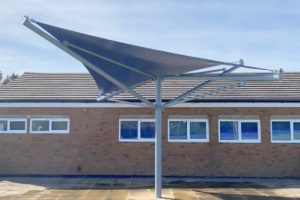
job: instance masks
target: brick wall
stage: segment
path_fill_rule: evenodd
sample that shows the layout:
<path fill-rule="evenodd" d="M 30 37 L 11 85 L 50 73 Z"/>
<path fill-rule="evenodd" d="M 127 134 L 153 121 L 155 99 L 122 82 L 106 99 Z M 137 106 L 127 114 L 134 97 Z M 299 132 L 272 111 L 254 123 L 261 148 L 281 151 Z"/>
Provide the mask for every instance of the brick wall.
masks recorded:
<path fill-rule="evenodd" d="M 270 139 L 270 115 L 300 115 L 300 108 L 171 108 L 163 111 L 163 175 L 217 176 L 294 177 L 300 177 L 300 144 L 271 144 Z M 118 121 L 120 115 L 152 115 L 153 111 L 149 109 L 134 108 L 0 108 L 0 115 L 18 115 L 23 116 L 46 115 L 70 115 L 70 134 L 35 134 L 0 135 L 0 174 L 75 174 L 116 175 L 154 175 L 154 143 L 137 142 L 127 143 L 118 141 Z M 218 143 L 218 115 L 259 115 L 261 122 L 262 142 L 258 144 L 250 144 Z M 167 143 L 167 120 L 169 115 L 179 115 L 207 115 L 209 119 L 210 143 Z"/>

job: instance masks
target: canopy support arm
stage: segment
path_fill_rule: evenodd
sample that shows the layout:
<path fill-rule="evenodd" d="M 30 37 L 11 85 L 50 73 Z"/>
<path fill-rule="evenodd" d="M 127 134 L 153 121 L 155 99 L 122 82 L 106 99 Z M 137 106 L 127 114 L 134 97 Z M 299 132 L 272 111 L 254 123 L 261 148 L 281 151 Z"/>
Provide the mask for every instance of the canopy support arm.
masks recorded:
<path fill-rule="evenodd" d="M 137 98 L 138 99 L 147 105 L 152 108 L 154 108 L 154 104 L 130 88 L 120 82 L 116 79 L 99 68 L 87 60 L 83 58 L 52 37 L 31 23 L 30 19 L 26 18 L 23 24 L 34 32 L 36 33 L 51 43 L 67 53 L 81 62 L 90 69 L 94 71 L 100 75 L 104 77 L 122 89 L 127 91 Z"/>
<path fill-rule="evenodd" d="M 212 80 L 208 80 L 204 82 L 184 93 L 172 100 L 163 105 L 164 108 L 177 104 L 180 101 L 194 92 L 208 85 L 213 82 Z M 239 66 L 235 66 L 225 71 L 218 75 L 220 76 L 231 73 L 233 71 L 240 67 Z"/>
<path fill-rule="evenodd" d="M 102 95 L 104 96 L 100 95 L 97 97 L 97 101 L 103 101 L 111 98 L 116 95 L 121 94 L 119 93 L 126 92 L 122 89 L 108 94 L 106 95 Z"/>
<path fill-rule="evenodd" d="M 109 99 L 123 92 L 127 92 L 125 90 L 121 89 L 117 91 L 115 91 L 113 92 L 103 96 L 99 95 L 97 98 L 97 101 L 103 101 L 107 99 Z M 147 80 L 143 82 L 136 85 L 129 87 L 131 88 L 135 88 L 147 83 L 151 82 L 151 80 Z"/>
<path fill-rule="evenodd" d="M 91 55 L 103 60 L 104 60 L 117 65 L 125 68 L 140 74 L 148 77 L 154 80 L 155 78 L 154 76 L 144 72 L 137 69 L 121 63 L 114 60 L 101 55 L 95 53 L 86 49 L 82 48 L 67 41 L 64 41 L 63 44 L 70 47 L 74 48 Z"/>
<path fill-rule="evenodd" d="M 195 96 L 191 98 L 184 99 L 178 102 L 179 103 L 183 103 L 188 101 L 192 101 L 192 100 L 204 98 L 204 97 L 216 94 L 218 94 L 227 90 L 232 89 L 236 87 L 244 86 L 245 82 L 243 81 L 239 81 L 241 82 L 237 82 L 225 85 L 225 86 L 218 88 L 214 90 L 212 90 L 208 92 Z"/>
<path fill-rule="evenodd" d="M 213 74 L 201 75 L 196 75 L 198 76 L 192 75 L 182 75 L 174 76 L 168 75 L 170 76 L 164 76 L 164 79 L 169 80 L 234 80 L 238 81 L 243 80 L 260 80 L 264 81 L 271 80 L 276 80 L 280 79 L 280 72 L 277 71 L 272 73 L 268 73 L 244 74 L 235 74 L 225 75 L 221 76 Z"/>
<path fill-rule="evenodd" d="M 134 106 L 142 107 L 146 107 L 144 106 L 148 107 L 143 103 L 137 103 L 125 101 L 114 99 L 108 99 L 111 101 L 118 103 L 122 103 Z"/>
<path fill-rule="evenodd" d="M 182 75 L 192 75 L 203 74 L 207 74 L 217 72 L 223 72 L 227 69 L 225 68 L 219 68 L 221 69 L 210 70 L 198 72 L 189 72 Z"/>

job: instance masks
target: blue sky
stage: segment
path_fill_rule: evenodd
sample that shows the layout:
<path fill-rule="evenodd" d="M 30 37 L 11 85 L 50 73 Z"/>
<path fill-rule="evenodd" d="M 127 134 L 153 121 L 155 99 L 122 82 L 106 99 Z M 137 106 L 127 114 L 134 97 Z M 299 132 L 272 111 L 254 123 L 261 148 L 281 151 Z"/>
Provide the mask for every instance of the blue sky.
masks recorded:
<path fill-rule="evenodd" d="M 85 68 L 78 62 L 50 44 L 22 25 L 23 16 L 27 15 L 39 21 L 105 38 L 157 49 L 199 57 L 231 62 L 243 58 L 247 65 L 259 66 L 271 68 L 282 68 L 286 71 L 300 71 L 300 1 L 281 0 L 217 1 L 179 1 L 174 0 L 152 1 L 107 1 L 45 0 L 41 1 L 37 0 L 0 0 L 0 70 L 6 74 L 14 72 L 21 74 L 26 71 L 31 72 L 86 72 Z"/>

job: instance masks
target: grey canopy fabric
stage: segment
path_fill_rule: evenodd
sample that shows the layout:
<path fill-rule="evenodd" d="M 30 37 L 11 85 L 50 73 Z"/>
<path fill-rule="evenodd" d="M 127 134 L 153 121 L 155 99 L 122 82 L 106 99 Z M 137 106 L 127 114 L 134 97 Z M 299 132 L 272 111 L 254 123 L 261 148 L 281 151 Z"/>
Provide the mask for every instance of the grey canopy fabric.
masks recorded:
<path fill-rule="evenodd" d="M 153 76 L 173 75 L 177 75 L 191 71 L 219 65 L 227 63 L 176 54 L 127 44 L 88 35 L 72 31 L 46 24 L 39 22 L 35 22 L 37 24 L 60 42 L 66 42 L 72 45 L 67 47 L 77 54 L 95 65 L 129 87 L 133 87 L 152 78 L 121 66 L 115 63 L 117 62 L 138 70 Z M 104 94 L 119 90 L 120 88 L 108 80 L 86 66 L 92 76 L 96 82 L 99 88 L 102 92 Z M 101 57 L 95 56 L 94 54 L 101 55 Z M 100 58 L 102 57 L 110 59 L 109 60 Z M 111 63 L 111 60 L 116 61 Z"/>

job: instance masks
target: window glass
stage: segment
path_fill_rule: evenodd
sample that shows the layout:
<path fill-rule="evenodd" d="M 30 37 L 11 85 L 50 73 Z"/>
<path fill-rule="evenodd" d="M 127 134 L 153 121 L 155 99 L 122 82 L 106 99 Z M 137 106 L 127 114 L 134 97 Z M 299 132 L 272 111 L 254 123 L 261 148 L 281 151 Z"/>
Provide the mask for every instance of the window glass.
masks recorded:
<path fill-rule="evenodd" d="M 0 120 L 0 131 L 7 131 L 7 123 L 8 125 L 7 121 L 8 120 Z"/>
<path fill-rule="evenodd" d="M 273 140 L 291 140 L 291 136 L 290 123 L 289 121 L 273 121 L 272 124 L 272 136 Z"/>
<path fill-rule="evenodd" d="M 241 122 L 241 135 L 242 139 L 249 140 L 258 139 L 258 123 L 254 122 Z"/>
<path fill-rule="evenodd" d="M 137 139 L 138 137 L 138 121 L 121 121 L 121 139 Z"/>
<path fill-rule="evenodd" d="M 153 139 L 151 138 L 155 138 L 155 122 L 146 122 L 142 121 L 141 123 L 140 121 L 140 125 L 141 131 L 140 129 L 141 138 L 149 139 L 149 138 Z"/>
<path fill-rule="evenodd" d="M 52 121 L 51 128 L 53 130 L 68 130 L 68 122 L 66 121 Z"/>
<path fill-rule="evenodd" d="M 35 131 L 49 131 L 49 120 L 32 120 L 32 130 Z"/>
<path fill-rule="evenodd" d="M 294 127 L 294 139 L 296 140 L 300 140 L 300 122 L 294 122 L 293 127 L 294 125 L 293 129 Z"/>
<path fill-rule="evenodd" d="M 23 121 L 10 121 L 10 130 L 20 131 L 21 130 L 25 130 L 26 125 L 24 124 L 27 122 Z"/>
<path fill-rule="evenodd" d="M 206 139 L 206 122 L 190 122 L 190 139 Z"/>
<path fill-rule="evenodd" d="M 236 121 L 221 121 L 220 124 L 220 139 L 223 140 L 238 140 L 238 122 Z"/>
<path fill-rule="evenodd" d="M 170 133 L 170 139 L 175 139 L 182 140 L 187 139 L 187 121 L 170 121 L 169 125 L 170 131 L 169 129 Z"/>

